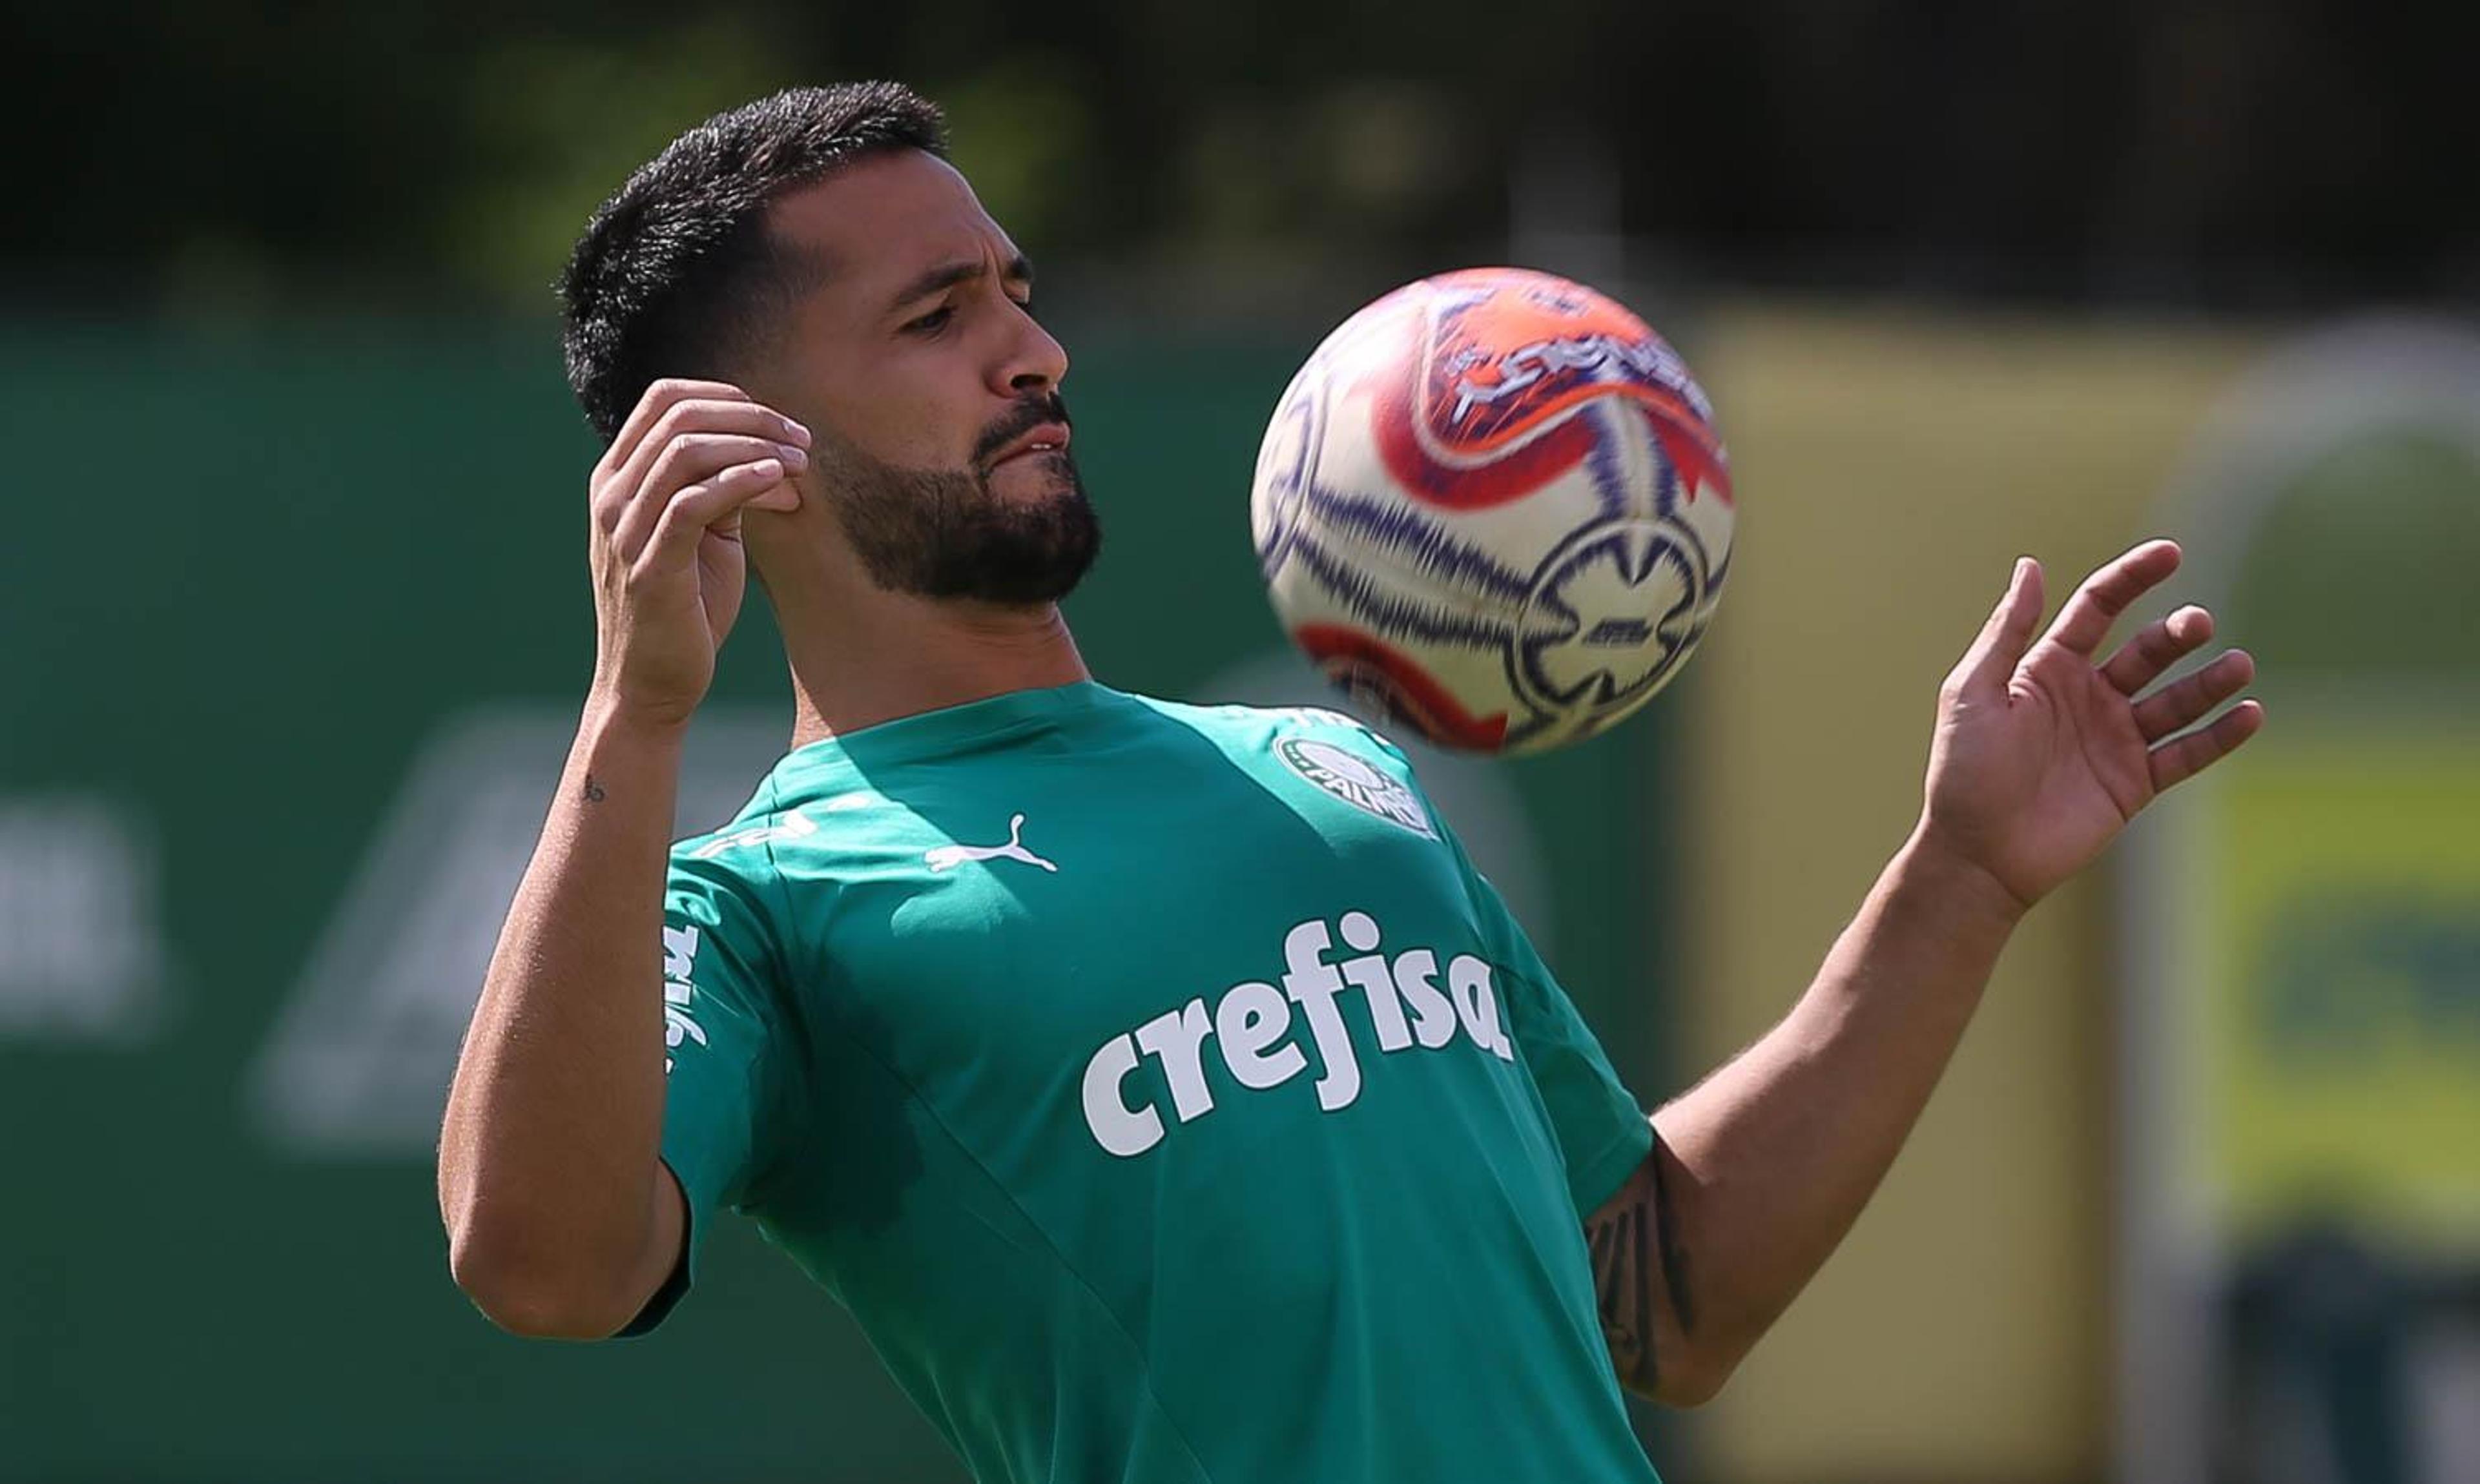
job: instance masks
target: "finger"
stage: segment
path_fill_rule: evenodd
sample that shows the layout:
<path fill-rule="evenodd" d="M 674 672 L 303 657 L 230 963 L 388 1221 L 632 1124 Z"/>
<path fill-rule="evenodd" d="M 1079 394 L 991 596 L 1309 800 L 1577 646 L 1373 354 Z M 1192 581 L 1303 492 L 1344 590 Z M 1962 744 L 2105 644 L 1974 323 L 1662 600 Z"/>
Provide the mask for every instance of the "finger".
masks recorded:
<path fill-rule="evenodd" d="M 2006 589 L 1977 637 L 1950 676 L 1950 688 L 1964 693 L 2002 690 L 2023 659 L 2043 609 L 2043 574 L 2037 559 L 2018 558 Z"/>
<path fill-rule="evenodd" d="M 2231 709 L 2209 726 L 2155 747 L 2150 754 L 2151 776 L 2157 795 L 2183 781 L 2234 752 L 2261 729 L 2265 715 L 2260 702 L 2248 699 Z"/>
<path fill-rule="evenodd" d="M 799 508 L 801 497 L 792 477 L 788 474 L 774 486 L 767 488 L 742 503 L 728 507 L 706 525 L 709 532 L 738 536 L 744 512 L 756 510 L 788 513 Z"/>
<path fill-rule="evenodd" d="M 693 433 L 674 438 L 648 473 L 641 488 L 626 501 L 613 530 L 613 543 L 629 555 L 643 548 L 667 505 L 680 491 L 706 481 L 731 467 L 770 460 L 792 472 L 807 467 L 807 453 L 793 446 L 743 435 Z"/>
<path fill-rule="evenodd" d="M 2134 697 L 2180 660 L 2210 639 L 2215 626 L 2209 611 L 2188 605 L 2147 627 L 2124 645 L 2101 670 L 2105 678 L 2125 696 Z"/>
<path fill-rule="evenodd" d="M 788 475 L 779 461 L 769 459 L 727 470 L 712 479 L 681 491 L 665 506 L 643 554 L 642 565 L 652 567 L 693 560 L 697 544 L 709 529 L 755 502 L 762 496 L 785 487 Z"/>
<path fill-rule="evenodd" d="M 673 404 L 658 420 L 638 445 L 606 479 L 625 500 L 647 481 L 655 465 L 683 438 L 720 434 L 755 437 L 805 449 L 811 444 L 810 430 L 775 410 L 749 400 L 690 399 Z"/>
<path fill-rule="evenodd" d="M 597 464 L 598 477 L 623 467 L 658 421 L 679 403 L 691 399 L 749 402 L 748 395 L 736 387 L 719 382 L 666 377 L 654 382 L 646 389 Z"/>
<path fill-rule="evenodd" d="M 668 404 L 632 448 L 611 467 L 598 466 L 592 484 L 591 507 L 596 524 L 604 531 L 616 534 L 655 465 L 683 438 L 719 434 L 754 437 L 806 449 L 811 435 L 796 422 L 754 401 L 695 397 Z M 608 460 L 623 447 L 617 440 Z M 704 388 L 717 383 L 682 383 Z"/>
<path fill-rule="evenodd" d="M 2198 671 L 2172 683 L 2134 705 L 2134 718 L 2139 731 L 2148 743 L 2166 737 L 2195 723 L 2243 689 L 2255 678 L 2254 660 L 2244 650 L 2228 651 Z"/>
<path fill-rule="evenodd" d="M 749 501 L 746 508 L 780 513 L 789 513 L 800 509 L 803 498 L 795 478 L 788 473 L 774 488 L 764 491 Z"/>
<path fill-rule="evenodd" d="M 2090 658 L 2120 615 L 2136 600 L 2177 571 L 2182 555 L 2176 544 L 2165 540 L 2146 543 L 2128 551 L 2091 576 L 2066 603 L 2051 631 L 2050 639 L 2071 652 Z"/>

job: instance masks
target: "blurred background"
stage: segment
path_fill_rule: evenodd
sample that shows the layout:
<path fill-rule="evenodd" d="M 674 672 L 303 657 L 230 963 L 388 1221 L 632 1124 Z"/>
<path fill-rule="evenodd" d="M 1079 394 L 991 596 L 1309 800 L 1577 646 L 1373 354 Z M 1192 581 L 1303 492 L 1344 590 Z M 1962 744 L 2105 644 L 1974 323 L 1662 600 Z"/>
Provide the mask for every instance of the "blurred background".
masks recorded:
<path fill-rule="evenodd" d="M 257 8 L 94 1 L 10 7 L 0 99 L 10 151 L 0 285 L 0 1108 L 14 1135 L 0 1224 L 0 1479 L 961 1479 L 835 1305 L 736 1220 L 693 1298 L 656 1339 L 587 1347 L 501 1336 L 452 1288 L 430 1182 L 440 1102 L 487 954 L 557 771 L 592 657 L 581 512 L 594 444 L 561 384 L 552 281 L 593 205 L 681 128 L 782 85 L 886 74 L 944 101 L 961 166 L 1041 269 L 1109 550 L 1069 612 L 1100 678 L 1190 699 L 1315 697 L 1263 604 L 1245 529 L 1249 470 L 1276 394 L 1329 326 L 1407 277 L 1488 261 L 1563 270 L 1620 295 L 1676 343 L 1717 401 L 1743 504 L 1734 586 L 1687 677 L 1617 733 L 1543 760 L 1424 769 L 1649 1105 L 1753 1037 L 1793 999 L 1914 814 L 1934 690 L 2023 551 L 2045 559 L 2055 590 L 2144 534 L 2187 543 L 2175 601 L 2205 601 L 2258 656 L 2272 727 L 2240 759 L 2174 798 L 2027 926 L 1922 1128 L 1855 1235 L 1715 1405 L 1638 1420 L 1671 1479 L 1821 1484 L 2465 1484 L 2480 1477 L 2480 201 L 2479 12 L 2386 0 L 1537 0 L 1515 14 L 1479 4 L 651 5 L 623 0 Z M 764 613 L 752 611 L 693 745 L 683 832 L 725 818 L 783 745 L 788 691 Z"/>

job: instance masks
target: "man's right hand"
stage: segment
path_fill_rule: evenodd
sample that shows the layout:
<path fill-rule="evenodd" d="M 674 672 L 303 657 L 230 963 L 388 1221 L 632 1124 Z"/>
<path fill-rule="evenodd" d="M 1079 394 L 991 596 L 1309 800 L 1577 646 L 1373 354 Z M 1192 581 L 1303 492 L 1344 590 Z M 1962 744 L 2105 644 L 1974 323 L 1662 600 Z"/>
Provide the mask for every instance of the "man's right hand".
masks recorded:
<path fill-rule="evenodd" d="M 599 619 L 594 693 L 630 719 L 663 726 L 684 726 L 711 685 L 717 651 L 736 620 L 746 591 L 746 563 L 739 528 L 743 508 L 790 513 L 801 501 L 792 476 L 808 465 L 809 430 L 725 383 L 668 379 L 651 385 L 593 472 L 590 484 L 590 555 Z"/>

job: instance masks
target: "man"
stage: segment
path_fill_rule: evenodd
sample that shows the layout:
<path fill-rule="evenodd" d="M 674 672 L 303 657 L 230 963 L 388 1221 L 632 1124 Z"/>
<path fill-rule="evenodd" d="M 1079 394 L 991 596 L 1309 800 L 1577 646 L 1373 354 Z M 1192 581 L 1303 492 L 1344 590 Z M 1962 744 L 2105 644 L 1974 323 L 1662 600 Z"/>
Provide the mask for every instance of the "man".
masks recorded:
<path fill-rule="evenodd" d="M 2140 546 L 2092 577 L 2035 644 L 2043 578 L 2027 560 L 1942 692 L 1922 820 L 1783 1025 L 1649 1120 L 1388 744 L 1330 711 L 1181 707 L 1095 685 L 1054 606 L 1095 556 L 1098 532 L 1071 457 L 1063 350 L 1029 313 L 1030 269 L 943 158 L 935 110 L 881 84 L 790 92 L 710 120 L 635 175 L 589 225 L 567 278 L 571 381 L 610 445 L 590 481 L 599 653 L 575 748 L 478 1007 L 446 1113 L 439 1186 L 456 1280 L 492 1319 L 520 1334 L 587 1339 L 651 1329 L 693 1280 L 701 1239 L 720 1208 L 743 1210 L 852 1311 L 905 1389 L 983 1480 L 1650 1480 L 1619 1391 L 1681 1403 L 1708 1397 L 1847 1230 L 1919 1113 L 2016 921 L 2157 793 L 2233 751 L 2261 724 L 2253 702 L 2189 732 L 2250 678 L 2240 652 L 2136 700 L 2211 631 L 2205 613 L 2183 608 L 2097 664 L 2111 620 L 2178 564 L 2169 543 Z M 780 617 L 795 693 L 792 749 L 723 832 L 666 849 L 683 734 L 743 596 L 744 547 Z"/>

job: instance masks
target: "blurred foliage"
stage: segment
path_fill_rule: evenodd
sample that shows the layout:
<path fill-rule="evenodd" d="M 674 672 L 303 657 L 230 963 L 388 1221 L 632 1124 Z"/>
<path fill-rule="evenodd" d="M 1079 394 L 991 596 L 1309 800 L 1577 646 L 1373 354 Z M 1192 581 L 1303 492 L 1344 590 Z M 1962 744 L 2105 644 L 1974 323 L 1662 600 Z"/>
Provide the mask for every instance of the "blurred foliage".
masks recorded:
<path fill-rule="evenodd" d="M 16 150 L 1 249 L 13 296 L 35 305 L 249 306 L 344 301 L 549 306 L 543 288 L 589 207 L 666 138 L 714 109 L 790 82 L 897 75 L 948 103 L 961 158 L 999 216 L 1037 255 L 1196 265 L 1331 263 L 1337 254 L 1436 265 L 1563 227 L 1509 220 L 1520 183 L 1587 139 L 1611 199 L 1567 203 L 1579 217 L 1725 281 L 2174 302 L 2276 303 L 2375 293 L 2436 295 L 2480 291 L 2480 131 L 2470 127 L 2464 72 L 2480 46 L 2480 10 L 2390 0 L 1433 0 L 1413 13 L 1377 0 L 1065 0 L 1042 9 L 973 0 L 905 6 L 736 0 L 689 9 L 627 0 L 337 7 L 92 0 L 13 8 L 0 109 Z"/>
<path fill-rule="evenodd" d="M 1098 122 L 1089 104 L 1100 85 L 1071 60 L 1031 51 L 1002 58 L 936 90 L 949 119 L 954 157 L 990 211 L 1021 244 L 1045 242 L 1069 227 L 1080 170 Z"/>
<path fill-rule="evenodd" d="M 474 292 L 534 297 L 555 281 L 584 220 L 620 181 L 683 130 L 716 112 L 797 80 L 766 49 L 746 16 L 702 13 L 641 33 L 557 42 L 528 38 L 498 41 L 477 55 L 461 78 L 461 133 L 489 149 L 460 180 L 434 220 L 436 260 Z"/>

